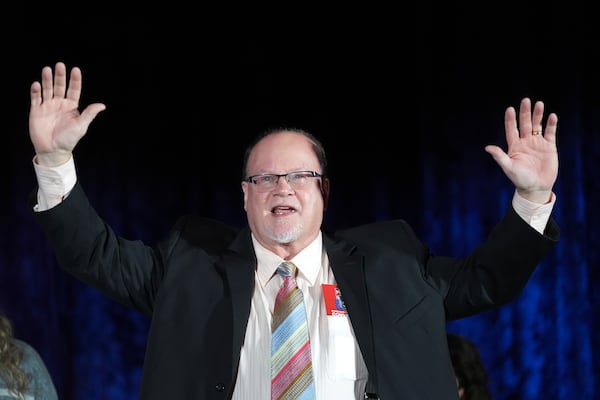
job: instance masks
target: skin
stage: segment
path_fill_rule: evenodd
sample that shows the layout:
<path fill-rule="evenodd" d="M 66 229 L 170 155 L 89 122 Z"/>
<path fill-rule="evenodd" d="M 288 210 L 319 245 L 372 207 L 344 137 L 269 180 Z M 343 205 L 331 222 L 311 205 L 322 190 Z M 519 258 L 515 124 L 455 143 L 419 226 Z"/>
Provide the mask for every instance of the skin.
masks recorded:
<path fill-rule="evenodd" d="M 58 166 L 69 160 L 75 147 L 97 115 L 107 107 L 101 103 L 92 103 L 79 112 L 79 103 L 82 85 L 82 73 L 78 67 L 72 68 L 67 86 L 67 70 L 64 63 L 59 62 L 55 65 L 53 78 L 51 67 L 47 66 L 42 69 L 41 82 L 33 82 L 30 91 L 31 98 L 29 124 L 30 137 L 36 153 L 35 162 L 45 166 Z M 557 114 L 550 113 L 543 127 L 544 103 L 538 100 L 533 106 L 530 98 L 522 98 L 518 113 L 514 107 L 508 107 L 505 112 L 504 123 L 508 148 L 506 152 L 497 145 L 489 145 L 484 148 L 494 159 L 515 186 L 518 193 L 527 200 L 541 205 L 549 202 L 552 197 L 552 189 L 558 174 L 558 154 L 556 146 Z M 250 228 L 260 243 L 285 259 L 290 259 L 315 238 L 322 223 L 324 205 L 320 185 L 328 189 L 329 183 L 314 179 L 314 184 L 300 191 L 293 191 L 284 179 L 280 179 L 276 189 L 268 193 L 258 193 L 246 182 L 242 183 L 244 202 Z M 247 167 L 249 175 L 264 173 L 285 173 L 298 170 L 312 170 L 320 172 L 316 156 L 311 149 L 309 140 L 298 134 L 284 131 L 265 137 L 253 150 Z M 532 131 L 543 131 L 538 135 L 532 135 Z"/>
<path fill-rule="evenodd" d="M 265 193 L 258 192 L 254 184 L 242 181 L 242 189 L 244 197 L 244 205 L 249 225 L 256 239 L 265 247 L 285 259 L 291 259 L 317 237 L 323 220 L 324 202 L 319 179 L 312 179 L 308 186 L 300 190 L 293 190 L 284 178 L 280 178 L 275 189 Z M 247 168 L 249 176 L 264 173 L 280 174 L 304 170 L 322 172 L 316 155 L 309 139 L 300 134 L 287 131 L 283 131 L 264 137 L 253 149 L 248 160 Z"/>
<path fill-rule="evenodd" d="M 59 62 L 55 65 L 55 75 L 53 80 L 51 67 L 47 66 L 42 69 L 42 77 L 41 82 L 33 82 L 30 91 L 30 110 L 29 125 L 30 137 L 36 153 L 36 162 L 41 165 L 51 167 L 63 164 L 72 157 L 72 152 L 78 142 L 85 134 L 90 124 L 97 114 L 107 108 L 101 102 L 88 105 L 81 113 L 78 111 L 82 85 L 82 72 L 77 66 L 71 70 L 69 85 L 67 90 L 67 75 L 65 63 Z"/>
<path fill-rule="evenodd" d="M 534 203 L 545 204 L 551 200 L 552 189 L 558 175 L 558 156 L 556 144 L 556 135 L 558 118 L 555 113 L 549 114 L 545 129 L 542 124 L 544 112 L 544 103 L 537 100 L 532 111 L 530 98 L 523 98 L 520 103 L 519 116 L 519 121 L 517 125 L 516 111 L 514 107 L 508 107 L 505 112 L 504 122 L 508 151 L 504 152 L 498 145 L 489 145 L 484 148 L 491 155 L 514 185 L 519 195 Z M 544 134 L 532 135 L 532 131 L 540 131 Z"/>

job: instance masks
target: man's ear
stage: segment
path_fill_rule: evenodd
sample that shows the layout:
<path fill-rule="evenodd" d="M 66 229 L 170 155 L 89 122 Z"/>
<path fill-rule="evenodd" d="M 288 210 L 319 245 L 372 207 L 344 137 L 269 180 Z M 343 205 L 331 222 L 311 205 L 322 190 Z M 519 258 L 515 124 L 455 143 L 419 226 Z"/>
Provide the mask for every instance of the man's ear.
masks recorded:
<path fill-rule="evenodd" d="M 327 209 L 330 191 L 330 182 L 328 178 L 323 178 L 321 184 L 321 190 L 323 198 L 324 206 L 324 210 L 326 210 Z"/>

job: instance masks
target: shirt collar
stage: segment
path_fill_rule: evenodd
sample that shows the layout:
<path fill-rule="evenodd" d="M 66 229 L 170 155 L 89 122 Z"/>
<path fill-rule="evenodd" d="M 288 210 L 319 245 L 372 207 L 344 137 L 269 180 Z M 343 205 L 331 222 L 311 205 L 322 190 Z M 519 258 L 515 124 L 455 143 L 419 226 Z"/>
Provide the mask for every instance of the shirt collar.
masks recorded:
<path fill-rule="evenodd" d="M 299 270 L 298 274 L 312 286 L 316 282 L 322 263 L 322 234 L 320 231 L 316 238 L 305 248 L 292 259 L 290 261 L 294 263 Z M 283 259 L 260 244 L 252 233 L 252 240 L 258 264 L 257 273 L 261 286 L 265 286 L 269 281 L 275 272 L 279 264 L 284 261 Z"/>

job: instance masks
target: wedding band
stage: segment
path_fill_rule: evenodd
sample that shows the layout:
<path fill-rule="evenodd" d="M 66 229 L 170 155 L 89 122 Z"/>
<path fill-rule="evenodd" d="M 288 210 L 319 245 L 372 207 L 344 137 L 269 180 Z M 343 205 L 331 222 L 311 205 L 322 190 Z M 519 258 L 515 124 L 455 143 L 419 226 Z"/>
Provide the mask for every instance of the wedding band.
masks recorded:
<path fill-rule="evenodd" d="M 532 131 L 532 135 L 541 135 L 542 133 L 542 131 L 540 130 L 535 130 L 537 131 Z"/>

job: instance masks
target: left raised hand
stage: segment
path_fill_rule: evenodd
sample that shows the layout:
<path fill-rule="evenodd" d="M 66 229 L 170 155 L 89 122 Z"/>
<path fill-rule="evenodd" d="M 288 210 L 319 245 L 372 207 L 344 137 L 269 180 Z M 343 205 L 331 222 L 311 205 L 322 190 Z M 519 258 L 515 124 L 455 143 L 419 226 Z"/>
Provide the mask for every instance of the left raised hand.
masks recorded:
<path fill-rule="evenodd" d="M 556 143 L 556 135 L 558 118 L 555 113 L 549 114 L 545 127 L 543 126 L 544 104 L 541 100 L 536 102 L 532 114 L 531 99 L 523 98 L 520 104 L 518 125 L 516 118 L 516 111 L 514 107 L 508 107 L 505 112 L 505 130 L 508 149 L 506 153 L 497 145 L 488 145 L 484 148 L 495 160 L 515 186 L 518 193 L 527 200 L 542 204 L 546 203 L 550 200 L 553 186 L 558 176 L 558 155 Z"/>

